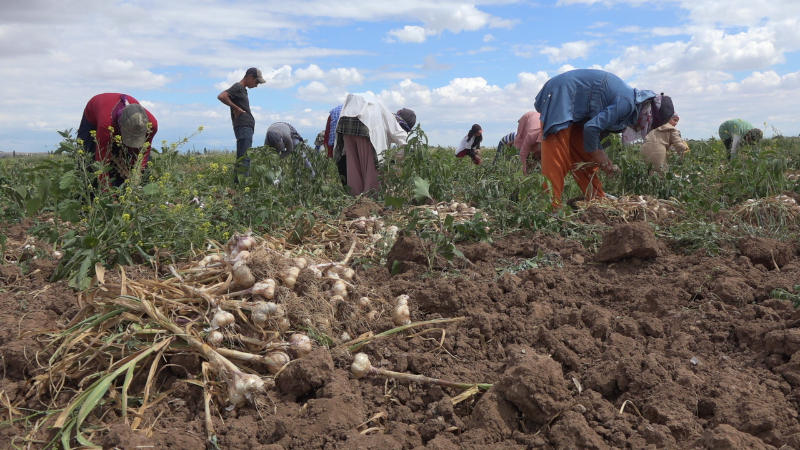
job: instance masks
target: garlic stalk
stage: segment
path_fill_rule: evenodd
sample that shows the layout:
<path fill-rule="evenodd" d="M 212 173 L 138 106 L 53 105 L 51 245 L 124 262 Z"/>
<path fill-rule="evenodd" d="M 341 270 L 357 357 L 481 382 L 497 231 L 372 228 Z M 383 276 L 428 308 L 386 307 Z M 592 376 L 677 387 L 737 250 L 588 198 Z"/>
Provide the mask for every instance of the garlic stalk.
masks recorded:
<path fill-rule="evenodd" d="M 351 372 L 355 377 L 360 379 L 370 374 L 380 375 L 398 380 L 426 384 L 430 384 L 464 390 L 476 387 L 483 390 L 487 390 L 491 388 L 493 384 L 483 383 L 473 383 L 475 384 L 454 382 L 423 376 L 391 371 L 374 367 L 372 366 L 368 356 L 364 353 L 359 353 L 355 355 L 351 368 Z"/>

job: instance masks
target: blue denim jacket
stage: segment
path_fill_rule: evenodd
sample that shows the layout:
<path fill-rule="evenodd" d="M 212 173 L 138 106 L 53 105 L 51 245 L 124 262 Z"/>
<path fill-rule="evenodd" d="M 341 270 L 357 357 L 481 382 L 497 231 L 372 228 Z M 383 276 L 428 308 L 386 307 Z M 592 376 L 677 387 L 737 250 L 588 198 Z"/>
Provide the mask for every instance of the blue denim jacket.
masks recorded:
<path fill-rule="evenodd" d="M 629 86 L 617 76 L 601 70 L 579 69 L 566 72 L 556 76 L 547 81 L 535 99 L 535 108 L 541 115 L 544 138 L 567 128 L 574 123 L 581 123 L 584 128 L 584 148 L 588 153 L 600 148 L 600 133 L 605 130 L 613 132 L 622 132 L 626 126 L 632 126 L 637 120 L 641 104 L 657 94 L 649 90 L 639 90 Z"/>

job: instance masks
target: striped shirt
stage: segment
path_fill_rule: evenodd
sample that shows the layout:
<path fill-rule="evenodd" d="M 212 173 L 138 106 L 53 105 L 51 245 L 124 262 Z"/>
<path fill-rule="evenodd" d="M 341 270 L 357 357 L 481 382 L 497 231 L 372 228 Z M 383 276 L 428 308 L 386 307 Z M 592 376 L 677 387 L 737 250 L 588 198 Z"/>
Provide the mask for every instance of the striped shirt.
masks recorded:
<path fill-rule="evenodd" d="M 330 128 L 331 132 L 329 134 L 328 141 L 328 145 L 332 147 L 335 143 L 336 134 L 335 132 L 340 116 L 343 105 L 339 105 L 331 110 L 329 114 L 331 119 Z"/>
<path fill-rule="evenodd" d="M 516 138 L 516 132 L 512 132 L 501 138 L 500 143 L 500 144 L 505 145 L 513 145 L 513 143 Z"/>

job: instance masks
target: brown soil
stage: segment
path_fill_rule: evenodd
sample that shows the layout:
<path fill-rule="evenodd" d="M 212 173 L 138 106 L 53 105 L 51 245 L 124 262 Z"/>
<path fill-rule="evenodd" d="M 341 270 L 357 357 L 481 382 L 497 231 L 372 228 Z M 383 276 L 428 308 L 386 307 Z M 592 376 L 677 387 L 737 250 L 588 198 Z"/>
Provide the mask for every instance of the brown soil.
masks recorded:
<path fill-rule="evenodd" d="M 800 284 L 800 264 L 796 247 L 773 241 L 748 239 L 740 242 L 740 253 L 719 257 L 672 252 L 660 243 L 659 252 L 602 264 L 577 242 L 533 233 L 520 233 L 493 242 L 460 246 L 470 263 L 462 264 L 461 276 L 425 276 L 425 255 L 405 239 L 391 256 L 410 263 L 403 272 L 392 277 L 386 267 L 358 270 L 358 287 L 386 296 L 409 294 L 413 320 L 462 317 L 467 318 L 412 337 L 410 332 L 374 341 L 364 349 L 376 367 L 465 383 L 494 383 L 493 389 L 453 404 L 459 390 L 390 380 L 374 375 L 358 380 L 349 374 L 352 355 L 333 355 L 323 347 L 286 367 L 255 409 L 252 405 L 229 411 L 212 402 L 213 422 L 220 449 L 494 449 L 800 449 L 800 314 L 790 301 L 771 299 L 771 290 Z M 46 282 L 56 263 L 47 258 L 0 266 L 0 353 L 4 361 L 0 387 L 0 419 L 19 418 L 46 407 L 31 392 L 36 376 L 46 370 L 51 351 L 32 330 L 61 329 L 78 311 L 78 295 L 61 283 Z M 172 365 L 159 373 L 153 396 L 175 387 L 168 400 L 149 410 L 136 432 L 112 413 L 91 422 L 98 425 L 93 441 L 108 449 L 153 448 L 183 450 L 205 448 L 205 417 L 201 387 L 180 381 L 198 375 L 200 362 L 177 353 L 167 358 Z M 20 421 L 0 424 L 0 449 L 24 447 L 23 437 L 31 434 L 30 449 L 42 448 L 52 434 L 45 423 L 36 431 L 33 422 Z M 544 254 L 557 264 L 497 276 L 499 268 L 510 269 Z M 374 331 L 392 328 L 391 319 L 383 317 Z M 77 386 L 65 386 L 66 399 Z M 153 277 L 144 271 L 132 276 Z"/>

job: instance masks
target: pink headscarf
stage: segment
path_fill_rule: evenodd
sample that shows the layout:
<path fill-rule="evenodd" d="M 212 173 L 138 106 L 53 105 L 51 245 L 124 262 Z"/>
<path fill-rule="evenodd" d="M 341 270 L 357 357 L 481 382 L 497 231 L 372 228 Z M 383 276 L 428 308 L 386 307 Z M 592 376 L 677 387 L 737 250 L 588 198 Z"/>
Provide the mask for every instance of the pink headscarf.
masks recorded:
<path fill-rule="evenodd" d="M 120 122 L 120 118 L 125 107 L 128 106 L 129 102 L 125 94 L 120 94 L 120 100 L 115 106 L 112 111 L 112 123 L 117 133 L 121 129 Z"/>

